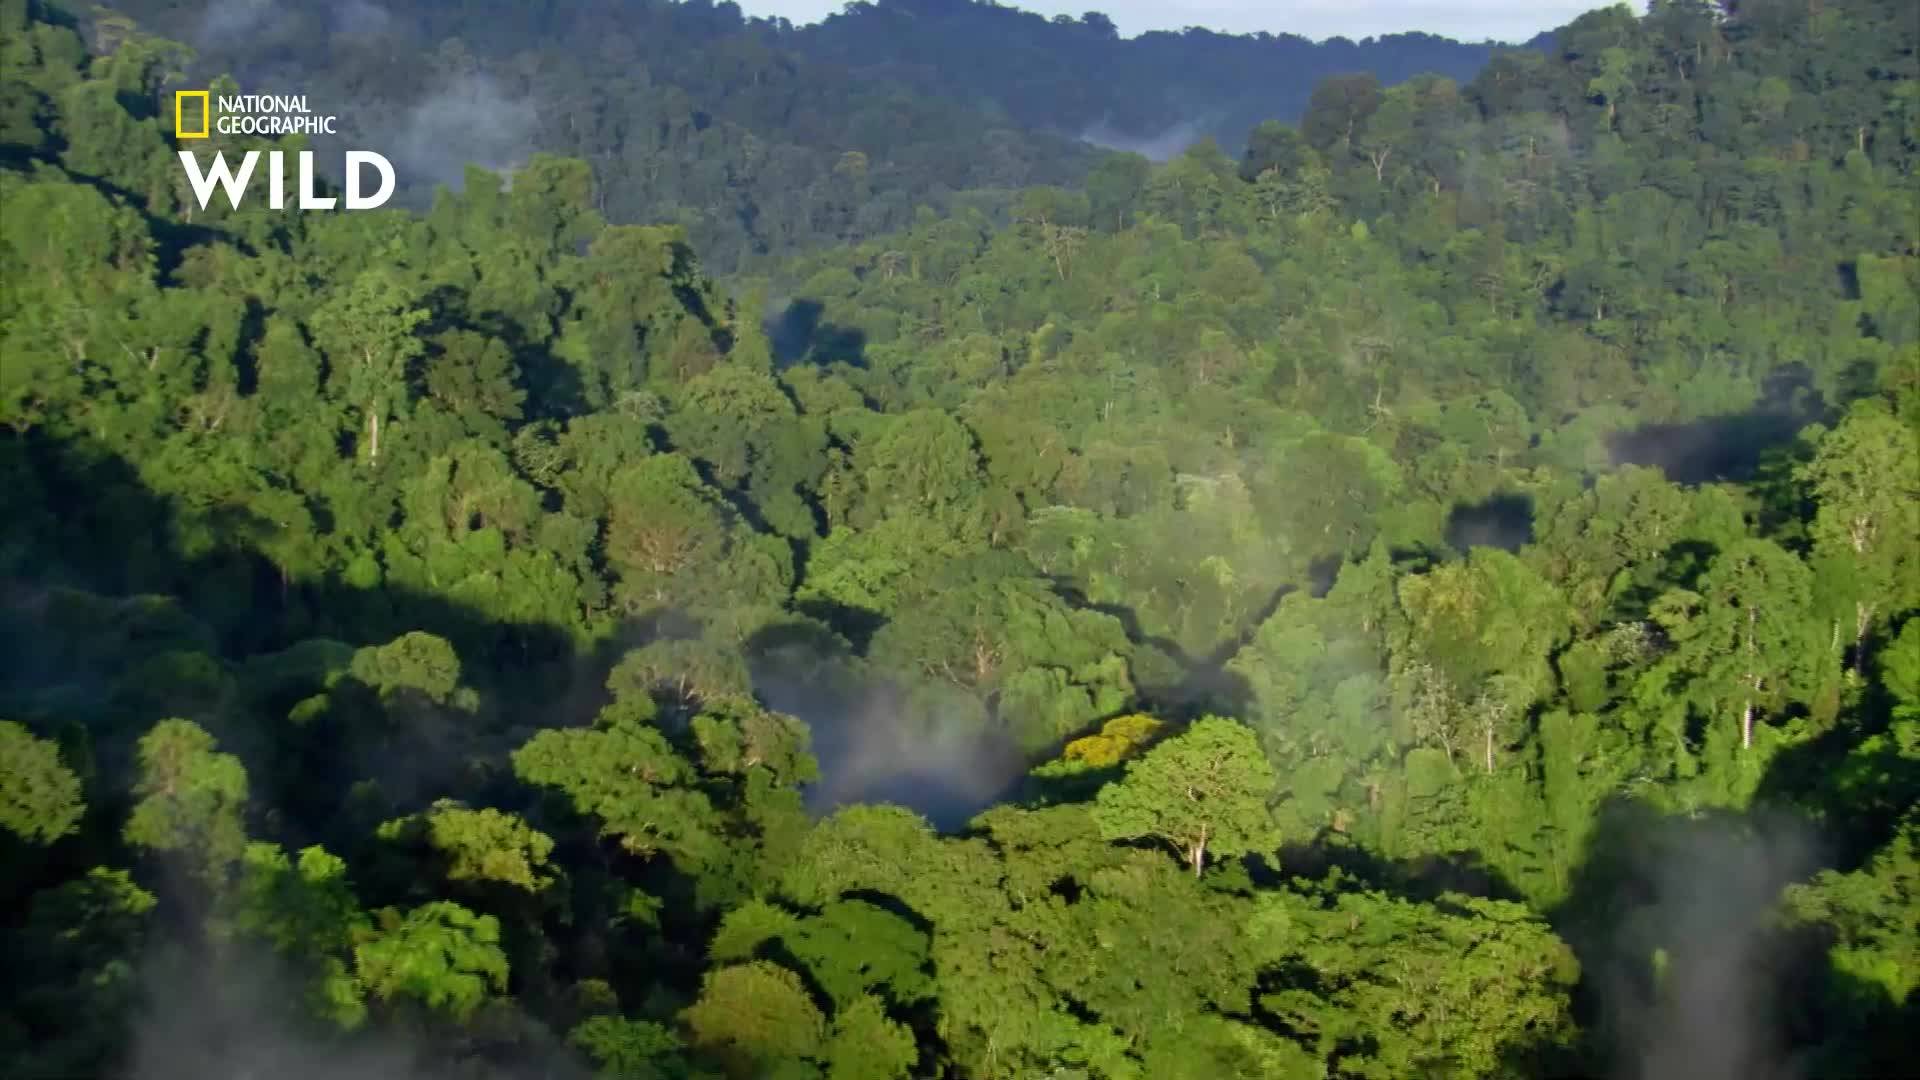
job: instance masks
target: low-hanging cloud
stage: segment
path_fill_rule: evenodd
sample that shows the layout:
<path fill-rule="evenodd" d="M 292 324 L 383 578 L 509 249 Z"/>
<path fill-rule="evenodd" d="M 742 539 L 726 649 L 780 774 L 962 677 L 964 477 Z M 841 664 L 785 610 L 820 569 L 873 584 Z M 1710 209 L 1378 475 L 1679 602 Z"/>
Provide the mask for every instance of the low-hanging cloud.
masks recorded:
<path fill-rule="evenodd" d="M 1588 974 L 1602 1004 L 1602 1026 L 1614 1053 L 1611 1080 L 1806 1080 L 1789 1056 L 1777 1017 L 1782 1007 L 1771 918 L 1783 886 L 1810 873 L 1817 862 L 1817 837 L 1801 822 L 1786 817 L 1729 815 L 1657 822 L 1632 831 L 1631 849 L 1617 865 L 1619 905 L 1596 941 Z"/>
<path fill-rule="evenodd" d="M 1028 771 L 1028 759 L 1005 728 L 992 722 L 984 708 L 947 688 L 917 685 L 914 680 L 871 675 L 847 658 L 812 656 L 804 650 L 787 650 L 777 655 L 762 655 L 754 665 L 754 687 L 767 706 L 807 722 L 822 777 L 806 791 L 809 808 L 821 814 L 852 803 L 892 803 L 915 810 L 941 829 L 955 829 L 1006 796 Z"/>
<path fill-rule="evenodd" d="M 1078 139 L 1106 149 L 1121 152 L 1137 153 L 1155 162 L 1165 162 L 1182 153 L 1205 136 L 1207 132 L 1197 122 L 1183 121 L 1152 135 L 1144 136 L 1132 135 L 1118 130 L 1103 122 L 1091 126 L 1079 134 Z"/>
<path fill-rule="evenodd" d="M 540 112 L 534 96 L 510 90 L 499 77 L 479 69 L 446 71 L 432 58 L 416 69 L 399 72 L 376 98 L 329 83 L 311 83 L 306 72 L 288 65 L 283 55 L 329 49 L 341 51 L 412 49 L 401 19 L 376 0 L 349 0 L 320 7 L 284 5 L 272 0 L 214 0 L 204 11 L 191 40 L 207 56 L 209 69 L 231 72 L 246 89 L 305 94 L 316 113 L 340 117 L 338 134 L 315 136 L 312 146 L 321 152 L 322 169 L 335 180 L 341 149 L 370 149 L 385 155 L 394 166 L 401 203 L 421 204 L 434 186 L 461 188 L 468 164 L 511 176 L 534 152 Z"/>
<path fill-rule="evenodd" d="M 538 127 L 538 108 L 530 97 L 509 95 L 494 77 L 476 72 L 455 77 L 407 107 L 390 123 L 369 125 L 366 134 L 371 146 L 390 157 L 403 186 L 420 188 L 443 184 L 458 190 L 469 163 L 500 173 L 511 173 L 531 156 Z"/>
<path fill-rule="evenodd" d="M 368 0 L 348 0 L 331 8 L 330 15 L 336 32 L 345 35 L 373 36 L 385 33 L 391 28 L 392 16 L 385 8 Z"/>
<path fill-rule="evenodd" d="M 257 32 L 267 25 L 276 12 L 275 0 L 217 0 L 205 8 L 194 38 L 195 43 L 203 46 L 224 44 L 241 39 Z"/>
<path fill-rule="evenodd" d="M 389 1024 L 377 1019 L 348 1035 L 306 1015 L 307 987 L 281 956 L 268 947 L 248 941 L 228 941 L 209 948 L 161 947 L 150 951 L 142 965 L 145 1005 L 135 1020 L 130 1057 L 123 1074 L 127 1080 L 451 1080 L 478 1075 L 475 1062 L 448 1054 L 449 1046 L 421 1029 Z M 545 1026 L 523 1020 L 511 1026 L 518 1038 L 488 1045 L 485 1075 L 507 1080 L 589 1080 L 592 1071 Z"/>

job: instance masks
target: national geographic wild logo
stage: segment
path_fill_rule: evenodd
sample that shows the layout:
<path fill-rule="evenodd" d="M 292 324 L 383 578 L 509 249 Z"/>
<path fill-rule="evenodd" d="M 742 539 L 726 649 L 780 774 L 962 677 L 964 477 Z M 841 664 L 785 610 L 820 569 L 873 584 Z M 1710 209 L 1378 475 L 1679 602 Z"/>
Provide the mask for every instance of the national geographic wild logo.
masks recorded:
<path fill-rule="evenodd" d="M 208 139 L 214 134 L 232 136 L 336 135 L 337 115 L 317 115 L 309 108 L 306 95 L 240 94 L 214 96 L 212 90 L 182 90 L 174 94 L 174 136 L 181 141 Z M 266 158 L 266 196 L 269 209 L 279 210 L 287 208 L 287 151 L 245 151 L 236 171 L 222 151 L 214 151 L 204 168 L 200 152 L 183 148 L 178 154 L 200 210 L 205 211 L 219 186 L 232 209 L 239 210 L 247 198 L 261 159 Z M 344 208 L 340 197 L 319 195 L 315 189 L 314 151 L 297 152 L 297 208 L 301 210 L 361 210 L 381 207 L 393 194 L 396 175 L 385 156 L 370 150 L 346 150 L 344 161 Z M 363 170 L 370 167 L 378 174 L 379 186 L 372 194 L 365 194 Z"/>

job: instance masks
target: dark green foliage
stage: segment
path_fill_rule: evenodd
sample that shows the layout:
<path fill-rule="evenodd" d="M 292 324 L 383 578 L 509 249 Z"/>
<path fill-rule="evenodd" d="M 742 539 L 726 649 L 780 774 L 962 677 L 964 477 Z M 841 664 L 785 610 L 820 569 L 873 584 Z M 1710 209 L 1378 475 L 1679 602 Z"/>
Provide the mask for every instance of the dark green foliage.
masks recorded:
<path fill-rule="evenodd" d="M 9 934 L 9 950 L 33 975 L 10 978 L 3 1043 L 10 1075 L 50 1079 L 94 1073 L 115 1063 L 128 1045 L 134 1013 L 141 996 L 139 958 L 147 944 L 155 897 L 134 883 L 127 871 L 96 867 L 77 877 L 32 897 L 22 924 Z"/>

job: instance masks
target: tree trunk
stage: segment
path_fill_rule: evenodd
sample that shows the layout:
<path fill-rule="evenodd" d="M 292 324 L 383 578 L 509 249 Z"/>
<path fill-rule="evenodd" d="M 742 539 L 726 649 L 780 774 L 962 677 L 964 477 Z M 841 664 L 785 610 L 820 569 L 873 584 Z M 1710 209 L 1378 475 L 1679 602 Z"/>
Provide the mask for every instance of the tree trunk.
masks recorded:
<path fill-rule="evenodd" d="M 1761 676 L 1750 671 L 1747 676 L 1750 688 L 1750 692 L 1743 705 L 1742 720 L 1742 750 L 1751 748 L 1751 741 L 1754 711 L 1754 703 L 1753 696 L 1758 694 L 1761 686 Z M 1748 607 L 1748 628 L 1745 646 L 1745 650 L 1751 659 L 1755 651 L 1754 637 L 1757 620 L 1757 609 Z"/>
<path fill-rule="evenodd" d="M 380 422 L 377 409 L 370 406 L 368 411 L 369 419 L 370 451 L 369 464 L 377 464 L 379 446 Z"/>
<path fill-rule="evenodd" d="M 1204 863 L 1208 829 L 1203 825 L 1199 838 L 1189 849 L 1189 859 L 1195 878 L 1200 877 Z"/>
<path fill-rule="evenodd" d="M 1865 649 L 1864 640 L 1877 607 L 1876 603 L 1856 602 L 1856 632 L 1852 660 L 1853 673 L 1857 677 L 1862 675 Z"/>

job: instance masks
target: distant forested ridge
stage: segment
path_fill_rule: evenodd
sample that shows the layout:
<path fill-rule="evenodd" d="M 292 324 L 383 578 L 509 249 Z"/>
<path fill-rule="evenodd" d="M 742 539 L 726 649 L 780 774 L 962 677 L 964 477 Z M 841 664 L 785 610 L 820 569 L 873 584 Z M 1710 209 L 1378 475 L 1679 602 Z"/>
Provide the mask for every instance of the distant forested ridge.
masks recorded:
<path fill-rule="evenodd" d="M 707 264 L 725 270 L 774 255 L 878 235 L 907 226 L 919 205 L 944 211 L 972 205 L 998 216 L 1015 190 L 1038 184 L 1078 184 L 1102 155 L 1083 135 L 1114 146 L 1172 153 L 1208 135 L 1235 153 L 1254 123 L 1271 118 L 1296 119 L 1321 74 L 1374 70 L 1388 84 L 1427 71 L 1470 79 L 1491 51 L 1418 34 L 1359 44 L 1190 33 L 1120 40 L 1097 19 L 1067 26 L 972 0 L 857 5 L 815 28 L 744 17 L 733 3 L 614 0 L 549 5 L 485 0 L 397 4 L 246 0 L 131 0 L 118 6 L 149 30 L 186 41 L 198 54 L 182 65 L 199 80 L 230 74 L 248 88 L 301 92 L 343 118 L 342 144 L 377 149 L 394 157 L 404 200 L 424 206 L 436 184 L 459 185 L 466 163 L 510 170 L 539 150 L 583 159 L 594 168 L 596 208 L 612 222 L 682 224 Z"/>
<path fill-rule="evenodd" d="M 980 206 L 902 196 L 910 212 L 716 280 L 687 221 L 610 222 L 622 182 L 588 160 L 534 153 L 504 177 L 476 167 L 419 212 L 299 213 L 192 203 L 169 129 L 185 50 L 115 12 L 0 0 L 0 936 L 0 1075 L 31 1080 L 235 1076 L 706 1080 L 1382 1080 L 1386 1078 L 1887 1077 L 1907 1071 L 1920 987 L 1920 25 L 1893 0 L 1682 2 L 1584 15 L 1540 49 L 1498 53 L 1470 80 L 1335 75 L 1231 154 L 1206 141 L 1162 164 L 1120 153 Z M 394 78 L 401 15 L 368 5 L 309 9 L 363 35 L 355 78 Z M 427 8 L 429 33 L 486 51 L 562 16 L 523 4 L 492 19 Z M 643 116 L 581 62 L 559 71 L 610 126 Z M 963 125 L 928 146 L 959 160 L 1009 146 Z M 654 18 L 736 24 L 731 9 L 657 5 Z M 731 30 L 674 59 L 725 70 Z M 648 160 L 699 171 L 694 137 Z M 298 144 L 213 138 L 200 152 Z"/>
<path fill-rule="evenodd" d="M 923 94 L 974 101 L 1024 128 L 1089 138 L 1128 148 L 1148 147 L 1174 154 L 1203 137 L 1212 137 L 1230 153 L 1238 153 L 1250 129 L 1264 120 L 1297 121 L 1322 77 L 1367 72 L 1389 86 L 1425 73 L 1470 80 L 1496 49 L 1489 43 L 1462 43 L 1424 33 L 1395 34 L 1356 42 L 1341 37 L 1318 43 L 1289 34 L 1220 34 L 1196 26 L 1179 32 L 1157 31 L 1122 39 L 1112 21 L 1098 12 L 1051 18 L 985 0 L 882 0 L 851 3 L 840 13 L 792 30 L 786 37 L 803 54 L 865 76 L 900 82 Z"/>

